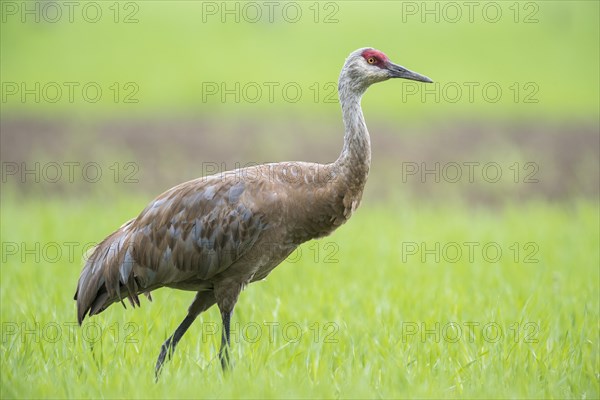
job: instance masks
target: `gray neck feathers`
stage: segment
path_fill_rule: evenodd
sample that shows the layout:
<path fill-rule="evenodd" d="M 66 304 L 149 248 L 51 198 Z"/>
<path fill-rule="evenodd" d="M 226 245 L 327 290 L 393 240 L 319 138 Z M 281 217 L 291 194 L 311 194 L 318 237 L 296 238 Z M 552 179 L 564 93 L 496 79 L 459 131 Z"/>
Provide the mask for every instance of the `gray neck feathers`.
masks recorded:
<path fill-rule="evenodd" d="M 341 170 L 343 176 L 347 177 L 347 183 L 362 191 L 362 188 L 366 182 L 370 166 L 371 159 L 370 138 L 364 119 L 360 103 L 361 99 L 366 87 L 356 83 L 361 81 L 352 78 L 346 67 L 340 75 L 338 90 L 345 130 L 344 143 L 343 149 L 339 157 L 335 163 Z"/>

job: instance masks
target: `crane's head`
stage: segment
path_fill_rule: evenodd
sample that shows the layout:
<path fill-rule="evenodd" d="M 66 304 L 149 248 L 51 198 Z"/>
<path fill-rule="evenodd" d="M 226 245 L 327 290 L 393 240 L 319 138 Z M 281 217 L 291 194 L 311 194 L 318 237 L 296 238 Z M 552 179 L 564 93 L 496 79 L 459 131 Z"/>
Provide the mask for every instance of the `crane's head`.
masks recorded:
<path fill-rule="evenodd" d="M 434 82 L 429 78 L 407 69 L 399 65 L 392 63 L 386 55 L 382 52 L 372 48 L 361 48 L 350 54 L 345 63 L 340 76 L 340 85 L 347 84 L 353 87 L 354 89 L 362 92 L 369 86 L 375 83 L 387 80 L 391 78 L 401 78 L 429 83 Z M 349 82 L 342 82 L 345 80 Z"/>

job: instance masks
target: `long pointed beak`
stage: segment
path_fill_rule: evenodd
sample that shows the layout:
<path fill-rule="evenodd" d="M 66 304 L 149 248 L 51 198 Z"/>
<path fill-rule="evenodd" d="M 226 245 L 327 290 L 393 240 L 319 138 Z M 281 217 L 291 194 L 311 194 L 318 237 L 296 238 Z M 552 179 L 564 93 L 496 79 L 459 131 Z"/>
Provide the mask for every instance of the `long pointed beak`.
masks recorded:
<path fill-rule="evenodd" d="M 390 62 L 388 68 L 387 68 L 390 72 L 392 78 L 400 78 L 430 83 L 434 82 L 426 76 L 417 73 L 409 70 L 399 65 L 394 64 Z"/>

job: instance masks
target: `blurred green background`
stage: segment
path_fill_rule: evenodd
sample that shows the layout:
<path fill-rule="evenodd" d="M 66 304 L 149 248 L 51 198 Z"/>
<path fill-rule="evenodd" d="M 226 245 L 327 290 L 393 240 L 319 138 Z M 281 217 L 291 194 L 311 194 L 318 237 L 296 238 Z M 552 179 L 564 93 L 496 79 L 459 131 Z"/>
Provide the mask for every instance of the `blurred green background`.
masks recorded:
<path fill-rule="evenodd" d="M 200 374 L 206 397 L 356 397 L 598 397 L 598 353 L 600 125 L 600 3 L 596 1 L 523 1 L 477 2 L 366 1 L 282 2 L 102 1 L 94 2 L 2 1 L 0 37 L 0 135 L 2 227 L 2 397 L 196 397 L 194 385 L 152 387 L 150 370 L 158 347 L 183 315 L 191 294 L 162 290 L 154 304 L 132 313 L 114 307 L 96 321 L 141 324 L 141 347 L 109 342 L 90 354 L 84 343 L 36 341 L 5 333 L 3 324 L 74 320 L 73 293 L 81 265 L 80 257 L 47 263 L 23 252 L 36 244 L 99 241 L 128 218 L 135 216 L 155 195 L 183 181 L 214 172 L 263 162 L 297 160 L 331 162 L 339 155 L 344 132 L 336 92 L 337 77 L 347 54 L 366 45 L 382 50 L 395 62 L 434 79 L 431 85 L 395 80 L 370 87 L 362 102 L 373 145 L 373 163 L 362 206 L 349 224 L 328 239 L 340 245 L 339 264 L 323 264 L 323 259 L 302 259 L 302 273 L 290 265 L 278 269 L 269 282 L 242 295 L 236 318 L 242 321 L 309 318 L 339 323 L 343 327 L 340 347 L 317 349 L 288 345 L 275 349 L 243 346 L 236 358 L 256 355 L 238 367 L 235 385 L 225 386 L 219 371 L 198 361 L 215 354 L 210 344 L 193 342 L 199 329 L 181 342 L 179 365 L 187 380 Z M 541 327 L 539 343 L 514 347 L 509 343 L 464 345 L 397 342 L 399 321 L 417 321 L 421 318 L 436 321 L 534 321 Z M 415 257 L 403 262 L 400 243 L 434 242 L 497 241 L 508 254 L 512 242 L 537 244 L 540 256 L 535 264 L 515 263 L 434 265 Z M 362 288 L 365 265 L 376 270 L 367 286 L 380 289 L 354 297 Z M 137 379 L 148 382 L 124 394 L 122 387 Z M 283 311 L 263 314 L 274 301 Z M 214 309 L 206 320 L 219 321 Z M 87 386 L 71 386 L 75 380 L 87 382 Z M 180 379 L 175 369 L 169 379 Z"/>

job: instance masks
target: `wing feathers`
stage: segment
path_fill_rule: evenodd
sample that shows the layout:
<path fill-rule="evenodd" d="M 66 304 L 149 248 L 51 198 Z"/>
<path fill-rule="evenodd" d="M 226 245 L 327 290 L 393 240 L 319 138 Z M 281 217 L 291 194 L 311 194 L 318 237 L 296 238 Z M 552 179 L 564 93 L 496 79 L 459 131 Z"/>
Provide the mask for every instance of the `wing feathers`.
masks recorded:
<path fill-rule="evenodd" d="M 187 182 L 164 193 L 154 201 L 135 219 L 128 222 L 97 246 L 83 268 L 75 297 L 78 305 L 78 320 L 81 324 L 85 316 L 99 313 L 113 303 L 126 297 L 134 307 L 140 305 L 138 294 L 146 293 L 158 287 L 207 280 L 226 269 L 254 245 L 266 226 L 263 216 L 252 209 L 252 201 L 245 197 L 246 184 L 232 179 L 215 179 L 209 180 L 203 179 Z"/>

